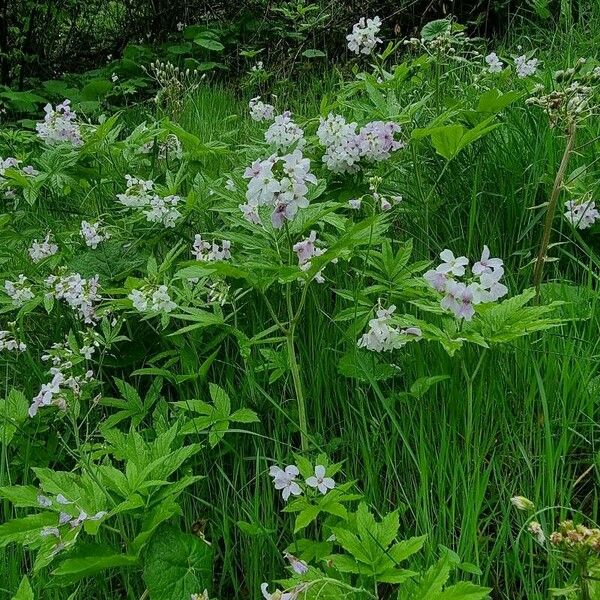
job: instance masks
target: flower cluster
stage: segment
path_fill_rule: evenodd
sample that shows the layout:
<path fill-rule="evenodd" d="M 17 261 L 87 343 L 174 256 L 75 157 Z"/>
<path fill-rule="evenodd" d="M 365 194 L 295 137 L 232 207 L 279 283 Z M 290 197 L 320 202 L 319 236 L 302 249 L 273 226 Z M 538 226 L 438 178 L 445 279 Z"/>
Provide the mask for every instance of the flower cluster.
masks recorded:
<path fill-rule="evenodd" d="M 306 271 L 310 269 L 312 264 L 310 259 L 321 255 L 325 252 L 325 248 L 316 247 L 317 237 L 316 231 L 312 230 L 308 237 L 293 245 L 293 251 L 296 252 L 298 259 L 298 266 L 302 271 Z M 319 283 L 323 283 L 324 279 L 322 275 L 322 270 L 319 270 L 315 275 L 315 280 Z"/>
<path fill-rule="evenodd" d="M 582 230 L 591 227 L 600 217 L 600 213 L 597 208 L 594 201 L 585 199 L 578 200 L 570 200 L 565 203 L 566 212 L 564 214 L 565 218 L 574 226 Z"/>
<path fill-rule="evenodd" d="M 358 131 L 357 123 L 347 123 L 344 117 L 330 113 L 326 119 L 321 118 L 319 127 L 317 131 L 317 137 L 326 150 L 322 160 L 330 170 L 337 173 L 354 172 L 358 170 L 361 159 L 369 161 L 380 161 L 388 159 L 392 152 L 404 147 L 403 142 L 396 140 L 394 135 L 400 131 L 400 126 L 393 122 L 374 121 L 367 124 Z"/>
<path fill-rule="evenodd" d="M 592 101 L 600 78 L 600 72 L 598 68 L 591 70 L 585 58 L 579 58 L 571 68 L 556 71 L 553 75 L 552 88 L 548 90 L 541 84 L 536 85 L 533 89 L 530 97 L 526 100 L 526 104 L 540 107 L 547 113 L 551 126 L 555 126 L 561 121 L 568 123 L 580 121 L 595 114 L 596 103 Z"/>
<path fill-rule="evenodd" d="M 144 180 L 127 175 L 126 176 L 126 191 L 121 194 L 117 194 L 118 201 L 125 206 L 131 208 L 141 208 L 147 206 L 150 202 L 154 194 L 154 182 L 151 180 Z"/>
<path fill-rule="evenodd" d="M 33 418 L 41 407 L 53 405 L 66 412 L 71 398 L 80 396 L 83 388 L 93 383 L 93 372 L 89 370 L 84 371 L 82 367 L 84 359 L 89 359 L 97 346 L 92 342 L 82 347 L 78 353 L 66 343 L 55 343 L 49 351 L 41 357 L 44 362 L 51 362 L 49 373 L 52 377 L 50 381 L 42 385 L 38 394 L 33 399 L 28 411 L 29 416 Z"/>
<path fill-rule="evenodd" d="M 252 98 L 249 102 L 250 117 L 255 121 L 259 122 L 266 121 L 272 121 L 275 117 L 275 108 L 271 104 L 265 103 L 261 100 L 259 95 L 258 97 Z"/>
<path fill-rule="evenodd" d="M 272 466 L 269 471 L 269 474 L 273 479 L 274 486 L 276 490 L 281 490 L 284 501 L 288 500 L 290 496 L 299 496 L 304 492 L 297 479 L 300 473 L 298 467 L 294 465 L 289 465 L 283 469 L 277 466 Z M 322 465 L 317 465 L 312 476 L 307 477 L 304 483 L 308 486 L 317 490 L 322 494 L 326 494 L 330 490 L 334 488 L 336 484 L 333 478 L 326 476 L 326 468 Z"/>
<path fill-rule="evenodd" d="M 291 112 L 287 111 L 275 117 L 273 122 L 264 134 L 266 142 L 274 146 L 279 149 L 285 149 L 297 143 L 299 147 L 304 146 L 304 131 L 291 119 Z"/>
<path fill-rule="evenodd" d="M 346 36 L 348 49 L 352 52 L 358 55 L 363 54 L 367 55 L 371 54 L 376 45 L 383 41 L 378 37 L 382 22 L 380 18 L 377 16 L 372 19 L 366 19 L 363 17 L 356 23 L 353 26 L 352 32 Z"/>
<path fill-rule="evenodd" d="M 165 228 L 173 228 L 181 215 L 177 207 L 182 198 L 177 195 L 170 195 L 163 198 L 159 196 L 155 195 L 151 200 L 147 210 L 142 211 L 146 217 L 147 221 L 155 223 L 162 223 Z"/>
<path fill-rule="evenodd" d="M 504 272 L 502 259 L 490 257 L 489 247 L 484 246 L 481 258 L 471 269 L 473 278 L 468 284 L 455 278 L 464 277 L 469 261 L 465 256 L 455 257 L 451 250 L 446 249 L 439 254 L 443 262 L 434 270 L 430 270 L 425 273 L 424 277 L 432 288 L 445 295 L 440 303 L 441 307 L 453 313 L 456 317 L 471 320 L 475 313 L 474 306 L 495 301 L 507 294 L 508 290 L 506 286 L 500 282 Z"/>
<path fill-rule="evenodd" d="M 9 331 L 4 331 L 0 330 L 0 351 L 4 350 L 8 351 L 21 352 L 25 351 L 27 347 L 25 343 L 17 341 L 12 335 Z"/>
<path fill-rule="evenodd" d="M 80 230 L 80 234 L 87 246 L 93 249 L 96 249 L 100 243 L 110 238 L 110 233 L 103 228 L 100 222 L 97 222 L 92 224 L 84 220 L 81 223 Z"/>
<path fill-rule="evenodd" d="M 376 312 L 377 318 L 369 320 L 369 329 L 367 333 L 363 334 L 357 343 L 358 347 L 365 348 L 375 352 L 390 351 L 394 349 L 400 348 L 410 341 L 419 340 L 422 335 L 421 329 L 417 327 L 409 327 L 405 329 L 401 329 L 393 324 L 393 314 L 397 307 L 392 304 L 389 308 L 385 309 L 380 306 Z"/>
<path fill-rule="evenodd" d="M 231 242 L 227 240 L 222 240 L 220 247 L 214 240 L 212 243 L 202 240 L 202 236 L 200 234 L 196 234 L 192 248 L 192 255 L 199 261 L 207 262 L 227 260 L 231 258 L 230 248 L 231 246 Z"/>
<path fill-rule="evenodd" d="M 46 285 L 51 288 L 48 294 L 58 300 L 64 300 L 72 309 L 76 311 L 81 319 L 88 324 L 94 323 L 96 319 L 95 304 L 101 300 L 99 292 L 99 276 L 97 275 L 88 279 L 84 278 L 78 273 L 73 273 L 64 275 L 51 275 L 46 280 Z"/>
<path fill-rule="evenodd" d="M 37 498 L 38 505 L 42 508 L 53 510 L 55 504 L 58 511 L 58 521 L 56 526 L 45 526 L 40 531 L 40 537 L 56 537 L 58 541 L 53 549 L 52 554 L 55 555 L 66 548 L 73 541 L 67 542 L 62 540 L 62 534 L 61 529 L 66 526 L 65 530 L 70 531 L 81 527 L 85 521 L 101 521 L 108 513 L 105 511 L 99 511 L 92 515 L 89 514 L 75 502 L 68 500 L 64 495 L 59 493 L 53 499 L 40 493 Z"/>
<path fill-rule="evenodd" d="M 503 71 L 503 63 L 494 51 L 485 57 L 485 61 L 488 66 L 488 73 L 497 73 Z"/>
<path fill-rule="evenodd" d="M 133 289 L 128 297 L 132 302 L 135 309 L 143 313 L 163 313 L 167 314 L 171 312 L 177 307 L 176 303 L 171 300 L 168 289 L 166 285 L 162 285 L 154 287 L 148 287 L 141 289 Z"/>
<path fill-rule="evenodd" d="M 515 68 L 518 78 L 525 78 L 534 75 L 537 71 L 539 63 L 538 59 L 534 58 L 528 60 L 526 55 L 522 55 L 520 56 L 514 57 Z"/>
<path fill-rule="evenodd" d="M 174 227 L 176 222 L 182 216 L 177 207 L 182 198 L 176 195 L 172 195 L 162 198 L 154 192 L 154 182 L 151 180 L 142 180 L 126 174 L 126 189 L 125 193 L 117 194 L 118 201 L 125 206 L 131 208 L 142 209 L 141 211 L 146 217 L 147 221 L 155 223 L 161 223 L 168 228 Z"/>
<path fill-rule="evenodd" d="M 8 157 L 4 159 L 0 156 L 0 180 L 4 176 L 6 169 L 11 168 L 18 168 L 19 163 L 20 161 L 13 157 Z"/>
<path fill-rule="evenodd" d="M 309 203 L 307 196 L 308 190 L 308 183 L 316 184 L 317 180 L 310 170 L 310 160 L 303 157 L 302 152 L 297 148 L 295 151 L 282 157 L 273 155 L 266 159 L 256 161 L 244 172 L 244 177 L 249 179 L 246 195 L 247 203 L 238 206 L 248 221 L 259 225 L 261 221 L 258 211 L 260 206 L 272 206 L 271 220 L 274 228 L 281 228 L 286 220 L 293 220 L 299 208 L 306 208 Z"/>
<path fill-rule="evenodd" d="M 27 283 L 27 279 L 22 273 L 18 277 L 17 281 L 11 281 L 5 280 L 4 287 L 6 293 L 12 300 L 14 306 L 19 307 L 35 297 L 31 288 Z"/>
<path fill-rule="evenodd" d="M 559 529 L 550 535 L 550 541 L 553 546 L 569 553 L 593 553 L 600 554 L 600 529 L 596 528 L 589 528 L 580 524 L 575 526 L 572 520 L 567 520 L 559 523 Z"/>
<path fill-rule="evenodd" d="M 52 241 L 52 235 L 49 231 L 44 239 L 40 243 L 36 238 L 33 242 L 28 251 L 30 257 L 34 263 L 40 262 L 58 252 L 58 245 Z"/>
<path fill-rule="evenodd" d="M 65 142 L 70 143 L 77 148 L 83 144 L 79 126 L 76 122 L 76 113 L 70 109 L 70 100 L 65 100 L 53 109 L 52 104 L 47 104 L 44 109 L 45 113 L 44 121 L 37 124 L 36 128 L 39 137 L 45 141 L 48 145 L 53 145 Z"/>

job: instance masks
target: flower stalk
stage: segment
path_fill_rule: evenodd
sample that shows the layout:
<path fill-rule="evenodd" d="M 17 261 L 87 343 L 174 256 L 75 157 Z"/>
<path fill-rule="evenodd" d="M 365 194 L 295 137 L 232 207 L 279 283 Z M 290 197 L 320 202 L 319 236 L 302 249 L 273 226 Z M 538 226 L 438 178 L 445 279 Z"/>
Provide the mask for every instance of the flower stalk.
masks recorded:
<path fill-rule="evenodd" d="M 536 293 L 536 303 L 539 303 L 540 295 L 540 290 L 543 273 L 544 264 L 550 240 L 552 225 L 559 197 L 563 184 L 566 171 L 574 146 L 576 134 L 576 126 L 575 121 L 571 121 L 568 126 L 566 146 L 556 175 L 547 209 L 545 221 L 537 257 L 535 263 L 533 280 Z"/>

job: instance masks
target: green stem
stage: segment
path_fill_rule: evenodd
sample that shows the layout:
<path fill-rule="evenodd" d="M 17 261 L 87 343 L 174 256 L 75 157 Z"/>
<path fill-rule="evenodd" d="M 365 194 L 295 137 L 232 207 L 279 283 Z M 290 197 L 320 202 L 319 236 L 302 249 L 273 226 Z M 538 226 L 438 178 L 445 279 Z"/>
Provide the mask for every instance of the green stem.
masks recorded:
<path fill-rule="evenodd" d="M 567 134 L 567 140 L 564 152 L 554 182 L 546 214 L 542 236 L 535 264 L 534 273 L 534 285 L 536 292 L 536 302 L 539 302 L 540 290 L 543 273 L 543 269 L 552 229 L 552 225 L 558 201 L 564 178 L 571 154 L 574 146 L 576 133 L 576 127 L 575 122 L 571 122 L 568 127 Z"/>
<path fill-rule="evenodd" d="M 289 365 L 292 375 L 298 410 L 298 421 L 300 430 L 301 442 L 301 450 L 304 451 L 308 450 L 306 406 L 303 388 L 300 375 L 300 371 L 296 355 L 295 348 L 294 335 L 295 325 L 292 324 L 286 335 L 287 348 Z"/>

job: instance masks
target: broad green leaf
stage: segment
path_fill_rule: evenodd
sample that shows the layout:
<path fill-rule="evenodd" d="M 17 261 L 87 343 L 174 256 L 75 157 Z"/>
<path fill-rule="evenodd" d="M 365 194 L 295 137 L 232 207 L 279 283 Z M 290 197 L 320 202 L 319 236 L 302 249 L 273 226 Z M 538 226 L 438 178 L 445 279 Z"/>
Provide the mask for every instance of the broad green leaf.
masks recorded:
<path fill-rule="evenodd" d="M 73 556 L 66 559 L 51 573 L 55 576 L 62 577 L 66 577 L 71 581 L 95 574 L 109 568 L 122 568 L 134 566 L 138 563 L 137 557 L 116 552 L 110 547 L 91 544 L 78 544 Z"/>
<path fill-rule="evenodd" d="M 179 530 L 169 526 L 162 526 L 154 534 L 147 548 L 144 567 L 143 577 L 150 594 L 150 600 L 180 600 L 205 589 L 210 589 L 212 580 L 212 549 L 208 544 L 196 536 L 184 533 Z"/>
<path fill-rule="evenodd" d="M 469 582 L 460 582 L 448 587 L 438 595 L 436 600 L 482 600 L 488 597 L 491 592 L 491 588 L 485 588 Z"/>
<path fill-rule="evenodd" d="M 34 596 L 33 591 L 30 584 L 27 576 L 24 576 L 21 581 L 16 593 L 12 598 L 12 600 L 34 600 Z"/>

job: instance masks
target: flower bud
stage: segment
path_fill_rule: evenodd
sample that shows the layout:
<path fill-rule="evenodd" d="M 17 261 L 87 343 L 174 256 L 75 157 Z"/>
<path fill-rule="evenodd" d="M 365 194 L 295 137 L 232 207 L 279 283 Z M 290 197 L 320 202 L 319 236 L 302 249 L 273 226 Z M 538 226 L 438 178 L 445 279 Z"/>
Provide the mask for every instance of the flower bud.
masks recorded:
<path fill-rule="evenodd" d="M 534 503 L 530 500 L 523 496 L 516 496 L 511 498 L 511 502 L 518 510 L 527 511 L 531 511 L 535 509 Z"/>

